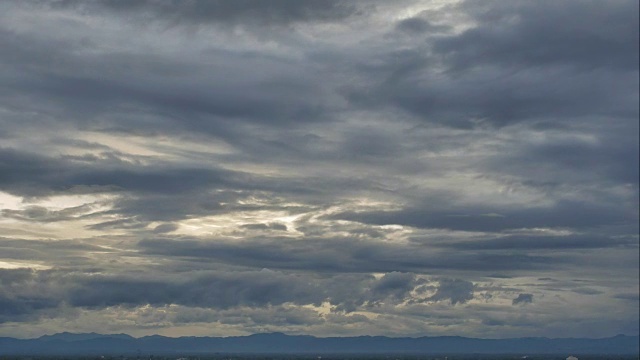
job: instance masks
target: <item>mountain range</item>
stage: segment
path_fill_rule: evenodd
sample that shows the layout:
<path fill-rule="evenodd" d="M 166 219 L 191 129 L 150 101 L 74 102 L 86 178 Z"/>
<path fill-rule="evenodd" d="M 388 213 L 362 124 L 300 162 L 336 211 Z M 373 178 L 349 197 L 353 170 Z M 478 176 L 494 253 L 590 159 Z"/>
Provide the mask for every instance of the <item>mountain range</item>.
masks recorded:
<path fill-rule="evenodd" d="M 81 334 L 60 333 L 33 339 L 19 339 L 7 337 L 0 337 L 0 355 L 7 355 L 101 354 L 119 355 L 124 354 L 156 354 L 179 353 L 183 354 L 226 353 L 289 353 L 312 354 L 346 353 L 379 354 L 387 353 L 458 354 L 507 354 L 639 354 L 639 336 L 618 335 L 613 337 L 596 339 L 582 338 L 545 338 L 541 337 L 498 339 L 485 339 L 448 336 L 411 338 L 407 337 L 397 338 L 379 336 L 335 337 L 322 338 L 303 335 L 292 336 L 280 333 L 266 333 L 235 337 L 183 337 L 175 338 L 156 335 L 137 338 L 124 334 L 107 334 L 87 333 Z"/>

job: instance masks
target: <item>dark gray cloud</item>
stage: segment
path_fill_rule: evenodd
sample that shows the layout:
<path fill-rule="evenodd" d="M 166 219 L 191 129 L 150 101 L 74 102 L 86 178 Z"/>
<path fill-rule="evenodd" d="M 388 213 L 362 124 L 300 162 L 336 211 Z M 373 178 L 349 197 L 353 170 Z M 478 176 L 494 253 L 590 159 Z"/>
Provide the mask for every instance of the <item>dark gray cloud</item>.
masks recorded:
<path fill-rule="evenodd" d="M 535 123 L 557 123 L 559 118 L 567 120 L 585 116 L 610 116 L 629 119 L 637 117 L 638 107 L 629 102 L 619 100 L 637 92 L 637 72 L 613 72 L 597 69 L 586 72 L 573 69 L 562 69 L 542 70 L 536 67 L 519 70 L 474 69 L 462 74 L 447 74 L 431 73 L 428 69 L 404 70 L 405 65 L 399 65 L 390 76 L 396 77 L 390 81 L 385 81 L 379 88 L 371 90 L 354 89 L 347 95 L 356 105 L 372 107 L 388 104 L 400 108 L 425 121 L 460 128 L 476 127 L 478 123 L 502 126 L 525 121 Z M 443 81 L 442 77 L 452 77 Z M 552 73 L 547 75 L 542 72 Z"/>
<path fill-rule="evenodd" d="M 10 298 L 0 297 L 0 305 L 2 310 L 0 310 L 0 323 L 11 321 L 23 321 L 35 317 L 41 310 L 53 309 L 57 308 L 60 304 L 54 300 L 43 297 L 33 297 L 27 298 L 19 296 Z"/>
<path fill-rule="evenodd" d="M 497 157 L 491 160 L 489 166 L 497 171 L 528 177 L 530 182 L 551 189 L 560 187 L 564 182 L 558 182 L 557 178 L 563 178 L 577 185 L 595 182 L 602 182 L 612 186 L 619 184 L 627 184 L 637 191 L 638 177 L 638 143 L 623 134 L 638 131 L 638 121 L 621 121 L 601 126 L 595 125 L 593 131 L 595 140 L 578 139 L 574 131 L 574 139 L 561 137 L 555 140 L 550 139 L 536 144 L 527 144 L 516 152 Z"/>
<path fill-rule="evenodd" d="M 29 206 L 22 210 L 11 210 L 5 209 L 0 212 L 4 217 L 25 221 L 50 222 L 76 220 L 85 217 L 89 217 L 95 214 L 90 213 L 88 215 L 87 212 L 91 212 L 95 206 L 95 204 L 87 204 L 85 205 L 62 209 L 64 210 L 53 211 L 41 206 Z"/>
<path fill-rule="evenodd" d="M 614 295 L 614 298 L 624 300 L 632 301 L 636 301 L 637 302 L 640 298 L 639 294 L 637 293 L 622 293 Z"/>
<path fill-rule="evenodd" d="M 4 305 L 1 320 L 14 321 L 24 316 L 38 317 L 45 310 L 58 308 L 64 304 L 80 308 L 98 309 L 116 306 L 133 307 L 147 305 L 157 306 L 178 305 L 195 308 L 226 310 L 245 307 L 258 308 L 266 306 L 295 305 L 320 305 L 324 302 L 330 302 L 339 311 L 355 311 L 366 305 L 396 304 L 404 301 L 419 282 L 415 274 L 401 273 L 389 273 L 378 279 L 370 275 L 350 275 L 318 276 L 302 273 L 289 273 L 264 269 L 257 271 L 250 271 L 169 273 L 159 272 L 153 275 L 135 274 L 107 275 L 99 273 L 85 273 L 56 270 L 39 271 L 27 270 L 4 270 L 0 271 L 3 288 L 0 299 Z M 454 304 L 468 300 L 466 295 L 456 293 L 462 289 L 460 281 L 441 282 L 439 291 Z"/>
<path fill-rule="evenodd" d="M 514 305 L 523 304 L 528 304 L 533 302 L 533 294 L 524 293 L 520 293 L 516 298 L 512 300 L 512 304 Z"/>
<path fill-rule="evenodd" d="M 407 273 L 392 272 L 384 275 L 375 285 L 372 289 L 373 293 L 378 295 L 380 294 L 385 297 L 390 296 L 400 299 L 404 299 L 408 294 L 411 291 L 417 286 L 417 282 L 415 274 Z"/>
<path fill-rule="evenodd" d="M 36 316 L 42 311 L 53 309 L 60 305 L 60 301 L 51 295 L 53 288 L 46 282 L 49 280 L 47 275 L 43 274 L 42 279 L 37 285 L 33 284 L 34 277 L 38 275 L 31 270 L 25 269 L 12 270 L 0 269 L 0 282 L 2 285 L 0 292 L 0 323 L 11 321 L 24 321 Z M 28 283 L 33 286 L 27 286 Z"/>
<path fill-rule="evenodd" d="M 603 67 L 637 72 L 638 56 L 638 3 L 634 1 L 616 1 L 610 4 L 593 1 L 584 2 L 570 1 L 559 3 L 551 1 L 545 1 L 535 4 L 524 1 L 516 1 L 506 4 L 497 1 L 481 3 L 468 2 L 459 5 L 481 24 L 464 32 L 458 36 L 440 39 L 435 44 L 435 50 L 446 57 L 448 63 L 455 69 L 466 69 L 488 65 L 498 65 L 508 67 L 562 65 L 577 66 L 581 68 L 590 69 Z"/>
<path fill-rule="evenodd" d="M 383 225 L 392 224 L 405 225 L 422 228 L 440 228 L 457 230 L 480 231 L 496 231 L 532 227 L 557 227 L 588 228 L 619 223 L 626 221 L 627 212 L 612 204 L 607 207 L 603 204 L 568 201 L 560 201 L 550 207 L 531 207 L 511 209 L 506 208 L 484 207 L 477 208 L 469 206 L 464 208 L 453 208 L 445 212 L 443 208 L 431 209 L 432 204 L 428 203 L 424 204 L 425 208 L 411 208 L 394 211 L 378 211 L 336 214 L 331 218 L 349 220 L 372 224 Z"/>
<path fill-rule="evenodd" d="M 182 4 L 173 1 L 155 0 L 131 2 L 118 0 L 92 1 L 88 2 L 71 0 L 62 0 L 51 3 L 53 7 L 77 7 L 85 11 L 97 9 L 103 9 L 130 16 L 134 14 L 146 19 L 155 19 L 180 24 L 231 24 L 284 25 L 297 22 L 318 21 L 337 21 L 358 13 L 357 4 L 348 2 L 331 0 L 327 1 L 312 0 L 303 2 L 288 0 L 279 0 L 267 3 L 254 0 L 243 0 L 231 2 L 214 0 L 210 1 L 202 0 L 189 1 Z"/>
<path fill-rule="evenodd" d="M 165 224 L 161 224 L 155 227 L 153 230 L 156 233 L 166 233 L 174 231 L 178 229 L 178 225 L 169 223 L 163 223 Z"/>
<path fill-rule="evenodd" d="M 69 193 L 77 194 L 110 193 L 122 196 L 113 201 L 113 208 L 106 213 L 125 215 L 126 219 L 111 220 L 90 225 L 95 229 L 144 226 L 151 221 L 170 221 L 201 215 L 211 215 L 232 212 L 257 210 L 278 209 L 294 213 L 300 212 L 305 206 L 292 206 L 270 194 L 279 193 L 297 197 L 307 197 L 311 194 L 325 192 L 327 197 L 338 195 L 332 190 L 340 185 L 343 189 L 357 185 L 351 180 L 335 179 L 335 185 L 319 179 L 266 177 L 214 167 L 195 167 L 187 168 L 161 162 L 145 165 L 116 160 L 98 158 L 88 162 L 64 158 L 54 158 L 8 149 L 0 149 L 0 189 L 9 193 L 29 197 L 41 197 Z M 50 211 L 34 205 L 23 210 L 3 210 L 4 216 L 31 221 L 50 222 L 73 219 L 75 214 L 90 209 L 92 204 L 56 211 Z M 273 198 L 270 205 L 242 205 L 237 203 L 252 197 Z M 284 226 L 273 223 L 268 226 L 275 230 L 284 230 Z"/>
<path fill-rule="evenodd" d="M 369 107 L 384 104 L 394 105 L 426 121 L 457 127 L 470 127 L 481 123 L 502 126 L 519 122 L 550 122 L 571 121 L 577 117 L 599 115 L 617 118 L 638 119 L 637 102 L 624 100 L 638 95 L 638 3 L 631 1 L 620 1 L 610 6 L 598 2 L 582 3 L 569 1 L 561 4 L 546 1 L 533 4 L 517 1 L 505 6 L 502 2 L 462 3 L 459 9 L 469 15 L 478 25 L 460 33 L 440 37 L 433 41 L 430 49 L 425 47 L 415 56 L 389 57 L 386 71 L 374 74 L 382 79 L 377 87 L 354 88 L 347 95 L 354 103 Z M 414 29 L 425 26 L 425 20 L 408 19 L 399 23 L 399 28 Z M 431 70 L 436 67 L 447 69 L 443 72 Z"/>
<path fill-rule="evenodd" d="M 427 299 L 431 301 L 436 301 L 449 300 L 452 305 L 465 303 L 473 298 L 474 294 L 474 286 L 472 282 L 456 279 L 441 279 L 439 282 L 439 286 L 435 294 Z"/>
<path fill-rule="evenodd" d="M 203 56 L 216 64 L 208 64 L 187 59 L 155 57 L 151 54 L 132 54 L 124 52 L 95 57 L 91 59 L 76 54 L 88 46 L 100 52 L 98 44 L 69 41 L 52 42 L 0 28 L 0 42 L 11 56 L 0 59 L 4 66 L 0 70 L 4 85 L 0 101 L 9 108 L 18 110 L 15 114 L 24 128 L 41 126 L 45 121 L 48 126 L 65 128 L 68 123 L 80 129 L 151 136 L 157 136 L 169 133 L 205 133 L 246 149 L 262 151 L 266 145 L 275 150 L 273 144 L 257 136 L 247 138 L 248 129 L 264 126 L 289 126 L 293 123 L 301 123 L 331 120 L 332 99 L 328 99 L 323 88 L 315 85 L 317 73 L 287 59 L 253 52 L 212 49 Z M 34 118 L 18 111 L 29 107 L 47 116 Z M 16 120 L 7 118 L 1 121 L 9 132 L 16 128 Z M 251 76 L 246 69 L 254 69 Z"/>
<path fill-rule="evenodd" d="M 492 272 L 499 270 L 519 271 L 529 269 L 552 268 L 561 264 L 564 260 L 547 256 L 522 254 L 494 254 L 479 252 L 462 254 L 454 252 L 435 252 L 433 248 L 426 247 L 363 242 L 355 238 L 336 238 L 332 239 L 310 238 L 303 240 L 291 240 L 284 238 L 260 238 L 243 241 L 213 241 L 149 239 L 143 240 L 138 243 L 142 251 L 150 255 L 169 256 L 214 260 L 218 262 L 276 269 L 355 273 L 368 272 L 388 272 L 399 271 L 423 273 L 427 274 L 437 270 L 468 270 Z"/>
<path fill-rule="evenodd" d="M 599 290 L 585 287 L 586 288 L 579 288 L 572 290 L 574 292 L 579 294 L 590 295 L 598 295 L 603 294 L 603 292 Z"/>
<path fill-rule="evenodd" d="M 247 229 L 254 230 L 278 230 L 285 231 L 287 230 L 287 226 L 283 224 L 279 223 L 271 223 L 267 224 L 261 223 L 257 223 L 259 224 L 250 224 L 242 225 L 242 227 Z"/>
<path fill-rule="evenodd" d="M 165 192 L 176 193 L 190 191 L 207 186 L 220 186 L 231 181 L 238 181 L 234 178 L 234 172 L 219 169 L 187 168 L 164 168 L 144 167 L 139 164 L 115 163 L 108 161 L 88 165 L 67 160 L 20 152 L 10 149 L 0 149 L 0 169 L 4 175 L 0 179 L 0 189 L 12 193 L 29 196 L 47 195 L 54 192 L 75 191 L 81 192 L 114 191 L 130 191 L 144 193 Z"/>
<path fill-rule="evenodd" d="M 629 238 L 610 238 L 594 235 L 581 235 L 563 236 L 506 236 L 494 239 L 469 241 L 470 242 L 453 242 L 442 244 L 441 246 L 464 250 L 498 250 L 513 249 L 511 250 L 526 249 L 532 250 L 539 249 L 591 249 L 615 247 L 638 248 L 638 243 L 637 239 Z"/>
<path fill-rule="evenodd" d="M 429 20 L 418 17 L 412 17 L 399 21 L 396 26 L 397 29 L 403 32 L 413 34 L 421 34 L 427 32 L 443 32 L 450 29 L 449 27 L 441 25 L 436 25 L 432 24 Z"/>
<path fill-rule="evenodd" d="M 69 293 L 69 300 L 73 306 L 98 307 L 118 305 L 169 304 L 173 303 L 191 306 L 199 306 L 219 308 L 226 308 L 234 306 L 263 306 L 269 304 L 275 305 L 291 302 L 297 304 L 320 304 L 324 299 L 321 289 L 316 288 L 316 284 L 306 282 L 304 278 L 265 270 L 256 272 L 215 274 L 211 276 L 195 276 L 182 280 L 162 279 L 107 278 L 92 278 L 80 279 L 80 286 Z"/>

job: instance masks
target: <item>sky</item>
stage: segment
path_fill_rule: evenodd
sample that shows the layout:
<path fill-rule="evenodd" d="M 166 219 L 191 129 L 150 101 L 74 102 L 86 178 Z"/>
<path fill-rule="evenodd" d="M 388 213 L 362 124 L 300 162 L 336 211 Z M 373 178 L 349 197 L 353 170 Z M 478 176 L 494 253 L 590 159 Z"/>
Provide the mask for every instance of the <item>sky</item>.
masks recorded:
<path fill-rule="evenodd" d="M 65 331 L 177 336 L 235 336 L 266 332 L 328 336 L 462 336 L 492 338 L 535 336 L 560 337 L 602 337 L 639 334 L 639 30 L 638 1 L 463 1 L 212 0 L 8 1 L 0 4 L 0 335 L 27 338 Z"/>

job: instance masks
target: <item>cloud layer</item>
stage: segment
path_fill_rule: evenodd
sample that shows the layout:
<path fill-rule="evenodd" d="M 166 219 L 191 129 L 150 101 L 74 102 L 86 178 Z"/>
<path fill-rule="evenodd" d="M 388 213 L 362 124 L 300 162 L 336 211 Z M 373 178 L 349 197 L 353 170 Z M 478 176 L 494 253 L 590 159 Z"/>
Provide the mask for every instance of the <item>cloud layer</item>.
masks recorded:
<path fill-rule="evenodd" d="M 7 1 L 0 4 L 0 260 L 0 334 L 27 337 L 64 330 L 176 335 L 235 335 L 269 331 L 326 336 L 350 335 L 601 336 L 638 333 L 638 186 L 639 162 L 638 3 L 633 1 L 495 2 L 438 1 L 358 2 L 326 1 L 59 1 Z"/>

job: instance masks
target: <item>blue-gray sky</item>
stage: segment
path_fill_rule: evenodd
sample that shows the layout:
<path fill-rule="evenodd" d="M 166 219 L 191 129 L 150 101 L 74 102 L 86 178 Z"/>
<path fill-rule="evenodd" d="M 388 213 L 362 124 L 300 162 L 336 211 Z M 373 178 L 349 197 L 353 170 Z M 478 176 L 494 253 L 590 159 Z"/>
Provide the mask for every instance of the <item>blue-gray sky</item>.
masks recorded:
<path fill-rule="evenodd" d="M 110 333 L 227 336 L 276 331 L 323 336 L 379 335 L 398 336 L 456 335 L 497 338 L 520 336 L 597 337 L 638 333 L 639 255 L 638 225 L 639 77 L 638 1 L 336 1 L 332 0 L 42 1 L 0 1 L 0 336 L 32 337 L 61 331 Z"/>

